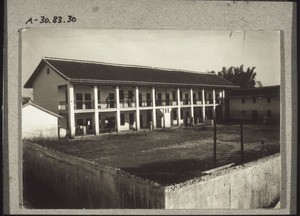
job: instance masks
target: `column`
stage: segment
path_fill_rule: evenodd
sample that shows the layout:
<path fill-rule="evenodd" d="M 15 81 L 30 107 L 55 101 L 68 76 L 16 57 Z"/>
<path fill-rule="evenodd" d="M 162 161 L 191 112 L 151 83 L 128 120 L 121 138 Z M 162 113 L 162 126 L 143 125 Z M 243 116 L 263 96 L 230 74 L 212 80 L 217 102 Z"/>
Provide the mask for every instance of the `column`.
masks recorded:
<path fill-rule="evenodd" d="M 191 115 L 192 119 L 194 116 L 194 111 L 193 96 L 193 90 L 194 89 L 190 88 L 190 96 L 191 110 Z"/>
<path fill-rule="evenodd" d="M 178 109 L 177 114 L 178 126 L 180 126 L 181 114 L 180 99 L 180 88 L 177 88 L 177 103 Z"/>
<path fill-rule="evenodd" d="M 117 108 L 116 115 L 116 120 L 117 126 L 116 124 L 117 133 L 121 132 L 120 131 L 120 124 L 121 126 L 120 119 L 120 107 L 119 92 L 119 86 L 116 86 L 115 90 L 116 92 L 115 91 L 116 97 L 116 110 Z"/>
<path fill-rule="evenodd" d="M 153 125 L 153 129 L 156 129 L 156 112 L 155 97 L 155 87 L 152 87 L 152 100 L 153 112 L 152 119 Z"/>
<path fill-rule="evenodd" d="M 94 86 L 94 107 L 95 113 L 94 115 L 95 135 L 99 135 L 99 119 L 98 104 L 98 87 L 96 86 Z"/>
<path fill-rule="evenodd" d="M 202 110 L 203 122 L 205 122 L 205 117 L 206 119 L 205 112 L 205 92 L 203 87 L 202 92 L 202 105 L 203 103 Z"/>
<path fill-rule="evenodd" d="M 225 91 L 223 88 L 222 93 L 222 119 L 225 119 Z"/>
<path fill-rule="evenodd" d="M 70 133 L 71 138 L 74 138 L 75 136 L 75 121 L 74 104 L 74 86 L 71 84 L 69 84 L 68 89 L 68 115 L 69 123 L 68 121 Z"/>
<path fill-rule="evenodd" d="M 135 92 L 136 98 L 135 96 L 136 100 L 136 130 L 139 131 L 140 129 L 140 116 L 139 101 L 139 88 L 137 87 L 135 88 Z"/>
<path fill-rule="evenodd" d="M 216 118 L 216 102 L 215 89 L 213 89 L 213 118 Z"/>

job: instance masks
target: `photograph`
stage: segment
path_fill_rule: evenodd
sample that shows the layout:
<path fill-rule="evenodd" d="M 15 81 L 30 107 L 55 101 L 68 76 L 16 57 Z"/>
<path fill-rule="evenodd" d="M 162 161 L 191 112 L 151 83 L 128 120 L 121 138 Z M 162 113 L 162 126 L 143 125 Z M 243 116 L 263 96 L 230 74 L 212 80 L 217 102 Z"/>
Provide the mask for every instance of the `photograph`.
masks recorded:
<path fill-rule="evenodd" d="M 28 209 L 213 209 L 280 209 L 282 176 L 281 141 L 281 119 L 282 45 L 283 35 L 281 30 L 222 30 L 218 29 L 192 30 L 103 29 L 98 28 L 31 28 L 20 29 L 21 104 L 22 194 L 23 208 Z"/>

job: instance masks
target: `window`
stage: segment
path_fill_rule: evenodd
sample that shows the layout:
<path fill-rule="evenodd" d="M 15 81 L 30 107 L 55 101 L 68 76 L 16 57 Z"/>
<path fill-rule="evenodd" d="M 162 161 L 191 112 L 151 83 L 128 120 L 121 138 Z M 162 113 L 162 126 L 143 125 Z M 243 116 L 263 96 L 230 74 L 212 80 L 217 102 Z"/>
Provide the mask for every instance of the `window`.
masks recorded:
<path fill-rule="evenodd" d="M 129 124 L 132 125 L 134 124 L 134 115 L 135 114 L 131 113 L 129 115 Z"/>
<path fill-rule="evenodd" d="M 203 96 L 201 96 L 201 92 L 198 92 L 198 97 L 199 99 Z"/>
<path fill-rule="evenodd" d="M 131 91 L 128 91 L 128 99 L 132 101 L 133 101 L 133 91 L 129 90 Z"/>
<path fill-rule="evenodd" d="M 120 101 L 124 101 L 124 92 L 125 91 L 121 90 L 119 92 Z"/>
<path fill-rule="evenodd" d="M 245 98 L 242 98 L 242 102 L 244 105 L 245 101 Z"/>
<path fill-rule="evenodd" d="M 68 102 L 68 92 L 66 88 L 65 93 L 65 97 L 67 104 Z"/>
<path fill-rule="evenodd" d="M 90 93 L 85 93 L 85 104 L 86 108 L 85 106 L 86 109 L 91 109 L 92 108 L 92 104 L 91 95 Z"/>
<path fill-rule="evenodd" d="M 181 117 L 180 115 L 181 119 L 183 119 L 183 110 L 181 108 L 180 112 L 181 114 L 180 113 Z"/>
<path fill-rule="evenodd" d="M 182 100 L 182 91 L 180 91 L 180 100 Z"/>
<path fill-rule="evenodd" d="M 267 117 L 270 118 L 271 116 L 271 110 L 267 110 Z"/>
<path fill-rule="evenodd" d="M 76 109 L 82 109 L 83 107 L 83 94 L 81 93 L 76 93 Z"/>
<path fill-rule="evenodd" d="M 177 110 L 173 110 L 173 120 L 177 120 Z"/>
<path fill-rule="evenodd" d="M 242 117 L 245 117 L 245 110 L 242 110 Z"/>
<path fill-rule="evenodd" d="M 120 116 L 121 121 L 121 125 L 125 125 L 125 116 L 126 115 L 122 114 Z"/>
<path fill-rule="evenodd" d="M 47 74 L 50 74 L 50 70 L 51 69 L 47 68 Z"/>
<path fill-rule="evenodd" d="M 83 126 L 84 124 L 84 123 L 83 119 L 77 119 L 76 123 L 78 127 L 79 126 Z"/>
<path fill-rule="evenodd" d="M 212 94 L 209 94 L 209 99 L 212 99 Z"/>
<path fill-rule="evenodd" d="M 267 103 L 270 103 L 271 102 L 271 98 L 269 97 L 267 97 Z"/>
<path fill-rule="evenodd" d="M 100 90 L 98 90 L 98 102 L 99 104 L 101 100 L 101 96 L 100 98 L 101 94 Z"/>
<path fill-rule="evenodd" d="M 172 93 L 172 99 L 175 100 L 176 100 L 176 92 L 174 90 Z"/>
<path fill-rule="evenodd" d="M 256 103 L 256 98 L 253 98 L 253 103 Z"/>

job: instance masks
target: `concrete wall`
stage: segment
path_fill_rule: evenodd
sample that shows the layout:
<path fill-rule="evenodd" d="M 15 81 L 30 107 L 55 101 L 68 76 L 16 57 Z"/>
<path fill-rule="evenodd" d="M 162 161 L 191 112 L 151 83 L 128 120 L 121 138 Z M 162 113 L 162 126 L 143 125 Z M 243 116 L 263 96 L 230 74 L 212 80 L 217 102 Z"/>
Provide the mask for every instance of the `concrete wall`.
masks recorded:
<path fill-rule="evenodd" d="M 280 158 L 279 154 L 273 155 L 266 158 L 239 166 L 231 167 L 220 170 L 199 178 L 195 178 L 189 181 L 174 185 L 165 187 L 150 181 L 139 178 L 115 168 L 101 165 L 82 159 L 48 149 L 32 143 L 24 142 L 23 147 L 24 159 L 23 168 L 24 182 L 28 181 L 40 190 L 51 191 L 57 198 L 65 208 L 137 208 L 180 209 L 207 209 L 212 208 L 235 209 L 248 209 L 268 207 L 280 199 Z"/>
<path fill-rule="evenodd" d="M 32 138 L 36 137 L 53 138 L 58 138 L 58 117 L 57 117 L 39 109 L 29 104 L 22 108 L 22 138 Z"/>
<path fill-rule="evenodd" d="M 25 182 L 29 180 L 33 185 L 40 186 L 39 190 L 46 190 L 55 194 L 64 207 L 68 208 L 157 208 L 164 208 L 164 188 L 149 181 L 140 179 L 127 173 L 121 171 L 115 168 L 104 166 L 68 155 L 53 151 L 32 143 L 23 142 L 23 149 L 24 157 L 23 170 Z"/>
<path fill-rule="evenodd" d="M 280 183 L 281 165 L 279 153 L 277 154 L 260 160 L 248 163 L 243 166 L 239 166 L 225 169 L 199 179 L 193 180 L 180 184 L 166 187 L 165 198 L 165 209 L 203 209 L 212 208 L 235 209 L 244 209 L 268 207 L 273 203 L 279 200 L 280 194 Z"/>

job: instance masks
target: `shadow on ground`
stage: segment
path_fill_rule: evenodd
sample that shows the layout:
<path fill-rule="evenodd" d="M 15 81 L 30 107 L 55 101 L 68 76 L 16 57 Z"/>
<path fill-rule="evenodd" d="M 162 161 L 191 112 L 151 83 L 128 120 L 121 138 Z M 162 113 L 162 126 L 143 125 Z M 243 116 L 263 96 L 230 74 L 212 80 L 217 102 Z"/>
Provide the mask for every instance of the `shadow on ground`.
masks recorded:
<path fill-rule="evenodd" d="M 202 172 L 215 168 L 214 164 L 213 157 L 202 159 L 181 159 L 169 161 L 163 161 L 151 163 L 144 164 L 138 167 L 122 167 L 120 168 L 136 176 L 151 180 L 159 183 L 163 185 L 169 185 L 183 182 L 203 175 Z M 279 148 L 272 148 L 265 151 L 267 152 L 250 151 L 244 153 L 244 163 L 245 163 L 259 159 L 279 152 Z M 241 164 L 241 155 L 239 150 L 228 157 L 223 157 L 223 154 L 217 155 L 216 167 L 218 167 L 232 163 L 236 163 L 234 164 L 237 165 Z"/>

